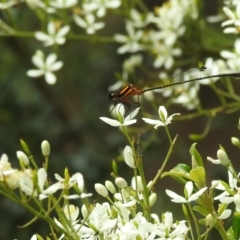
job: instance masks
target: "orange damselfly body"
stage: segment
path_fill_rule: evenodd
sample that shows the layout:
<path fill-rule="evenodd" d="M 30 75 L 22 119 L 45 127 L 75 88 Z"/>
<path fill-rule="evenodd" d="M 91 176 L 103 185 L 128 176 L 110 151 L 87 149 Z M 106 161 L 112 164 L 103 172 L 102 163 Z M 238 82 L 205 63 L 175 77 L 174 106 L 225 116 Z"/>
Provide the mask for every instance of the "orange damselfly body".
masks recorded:
<path fill-rule="evenodd" d="M 146 81 L 135 85 L 133 84 L 129 84 L 123 88 L 123 89 L 118 92 L 110 92 L 108 96 L 109 99 L 114 102 L 114 108 L 118 102 L 126 106 L 129 110 L 132 104 L 129 100 L 130 97 L 137 96 L 144 94 L 146 92 L 158 89 L 163 89 L 169 87 L 173 87 L 177 85 L 199 81 L 212 78 L 233 77 L 240 77 L 240 73 L 227 73 L 212 75 L 210 69 L 205 67 L 200 67 L 202 68 L 194 68 L 180 74 L 176 74 L 172 76 L 152 81 Z M 140 103 L 136 102 L 134 103 L 138 104 Z"/>

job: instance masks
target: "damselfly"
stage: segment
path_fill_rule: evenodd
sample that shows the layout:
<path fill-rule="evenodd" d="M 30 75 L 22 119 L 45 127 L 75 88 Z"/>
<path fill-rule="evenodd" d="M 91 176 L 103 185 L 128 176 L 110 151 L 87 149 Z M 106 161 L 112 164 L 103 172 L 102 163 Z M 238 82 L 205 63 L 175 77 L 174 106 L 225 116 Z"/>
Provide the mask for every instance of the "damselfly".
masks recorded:
<path fill-rule="evenodd" d="M 141 83 L 135 85 L 133 84 L 129 84 L 123 88 L 123 89 L 118 92 L 113 92 L 109 93 L 108 98 L 112 101 L 114 102 L 114 106 L 118 103 L 122 103 L 122 104 L 127 106 L 129 110 L 132 104 L 129 100 L 130 97 L 141 95 L 146 92 L 158 89 L 161 89 L 187 83 L 190 83 L 195 81 L 199 81 L 212 78 L 233 77 L 240 77 L 240 73 L 228 73 L 213 75 L 211 75 L 211 70 L 205 67 L 200 67 L 202 68 L 194 68 L 181 74 L 179 74 L 164 78 L 152 81 L 141 82 Z"/>

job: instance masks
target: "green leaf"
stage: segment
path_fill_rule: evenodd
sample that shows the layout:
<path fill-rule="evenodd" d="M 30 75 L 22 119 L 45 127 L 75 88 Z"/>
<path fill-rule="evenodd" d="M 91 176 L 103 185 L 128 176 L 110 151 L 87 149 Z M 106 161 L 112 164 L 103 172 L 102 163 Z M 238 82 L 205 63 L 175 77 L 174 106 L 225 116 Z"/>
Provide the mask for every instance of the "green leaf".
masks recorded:
<path fill-rule="evenodd" d="M 190 179 L 196 183 L 201 187 L 205 187 L 206 185 L 206 176 L 205 169 L 202 167 L 199 166 L 197 167 L 196 168 L 191 170 L 190 173 Z"/>
<path fill-rule="evenodd" d="M 209 210 L 208 212 L 207 209 L 203 207 L 199 206 L 194 206 L 193 209 L 205 217 L 209 214 Z"/>
<path fill-rule="evenodd" d="M 189 151 L 192 157 L 193 155 L 198 165 L 203 167 L 204 166 L 201 155 L 199 153 L 196 149 L 196 147 L 195 149 L 196 143 L 192 144 L 192 145 Z"/>
<path fill-rule="evenodd" d="M 239 239 L 240 235 L 240 213 L 238 212 L 234 212 L 233 219 L 233 230 L 235 239 Z"/>
<path fill-rule="evenodd" d="M 228 238 L 230 240 L 236 240 L 236 239 L 234 235 L 233 229 L 234 228 L 230 227 L 227 232 Z"/>
<path fill-rule="evenodd" d="M 28 157 L 32 155 L 29 149 L 27 144 L 26 144 L 24 140 L 20 139 L 20 143 L 24 151 L 27 155 Z"/>
<path fill-rule="evenodd" d="M 164 172 L 161 176 L 162 178 L 166 176 L 170 176 L 171 177 L 175 180 L 183 184 L 185 184 L 189 179 L 190 181 L 189 173 L 191 169 L 188 165 L 184 164 L 178 164 L 178 165 L 168 172 Z"/>

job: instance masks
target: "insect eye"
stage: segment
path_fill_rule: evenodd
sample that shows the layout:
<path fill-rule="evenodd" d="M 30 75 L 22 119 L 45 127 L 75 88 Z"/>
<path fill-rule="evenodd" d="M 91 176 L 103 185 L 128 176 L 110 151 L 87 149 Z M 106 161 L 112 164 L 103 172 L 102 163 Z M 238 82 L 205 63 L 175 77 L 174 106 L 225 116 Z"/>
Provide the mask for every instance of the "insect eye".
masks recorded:
<path fill-rule="evenodd" d="M 114 92 L 110 92 L 108 95 L 108 99 L 113 100 L 115 96 L 115 93 Z"/>

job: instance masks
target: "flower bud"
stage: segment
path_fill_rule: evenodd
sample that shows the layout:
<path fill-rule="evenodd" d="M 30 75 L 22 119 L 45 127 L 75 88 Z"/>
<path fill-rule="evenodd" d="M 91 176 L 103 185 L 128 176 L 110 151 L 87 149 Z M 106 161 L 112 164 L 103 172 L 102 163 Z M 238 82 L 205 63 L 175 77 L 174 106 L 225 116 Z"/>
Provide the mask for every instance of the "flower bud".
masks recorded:
<path fill-rule="evenodd" d="M 213 218 L 212 214 L 208 214 L 205 219 L 206 227 L 208 227 L 208 228 L 212 226 L 213 222 Z"/>
<path fill-rule="evenodd" d="M 127 183 L 126 180 L 120 177 L 117 177 L 115 180 L 115 184 L 120 188 L 126 188 L 127 187 Z"/>
<path fill-rule="evenodd" d="M 229 164 L 229 160 L 227 154 L 221 149 L 220 148 L 217 152 L 217 156 L 223 166 L 227 166 Z"/>
<path fill-rule="evenodd" d="M 140 176 L 137 176 L 132 178 L 132 182 L 131 185 L 132 183 L 132 187 L 135 191 L 136 190 L 140 192 L 143 192 L 144 188 L 143 187 L 142 180 Z"/>
<path fill-rule="evenodd" d="M 237 147 L 240 147 L 240 142 L 238 138 L 234 137 L 232 137 L 231 140 L 232 144 Z"/>
<path fill-rule="evenodd" d="M 156 193 L 152 193 L 149 198 L 150 207 L 152 207 L 155 203 L 157 199 L 157 194 Z"/>
<path fill-rule="evenodd" d="M 122 189 L 121 193 L 123 194 L 121 195 L 125 198 L 123 199 L 129 199 L 130 197 L 130 196 L 129 192 L 124 189 Z"/>
<path fill-rule="evenodd" d="M 81 212 L 83 216 L 83 218 L 87 218 L 89 216 L 89 212 L 85 204 L 83 204 L 81 210 Z"/>
<path fill-rule="evenodd" d="M 124 159 L 127 165 L 132 168 L 136 168 L 135 161 L 133 156 L 133 152 L 131 147 L 127 145 L 124 149 L 123 153 Z"/>
<path fill-rule="evenodd" d="M 50 145 L 48 141 L 44 140 L 41 145 L 42 153 L 44 157 L 49 157 L 50 153 Z"/>
<path fill-rule="evenodd" d="M 111 181 L 105 181 L 105 185 L 108 191 L 109 191 L 113 194 L 117 192 L 116 191 L 115 187 Z"/>
<path fill-rule="evenodd" d="M 21 163 L 25 166 L 28 166 L 29 164 L 29 160 L 25 153 L 21 151 L 17 151 L 16 156 L 17 154 L 17 157 Z"/>
<path fill-rule="evenodd" d="M 98 194 L 104 197 L 107 197 L 108 196 L 108 192 L 104 185 L 100 184 L 96 183 L 98 184 L 95 184 L 95 189 Z"/>

